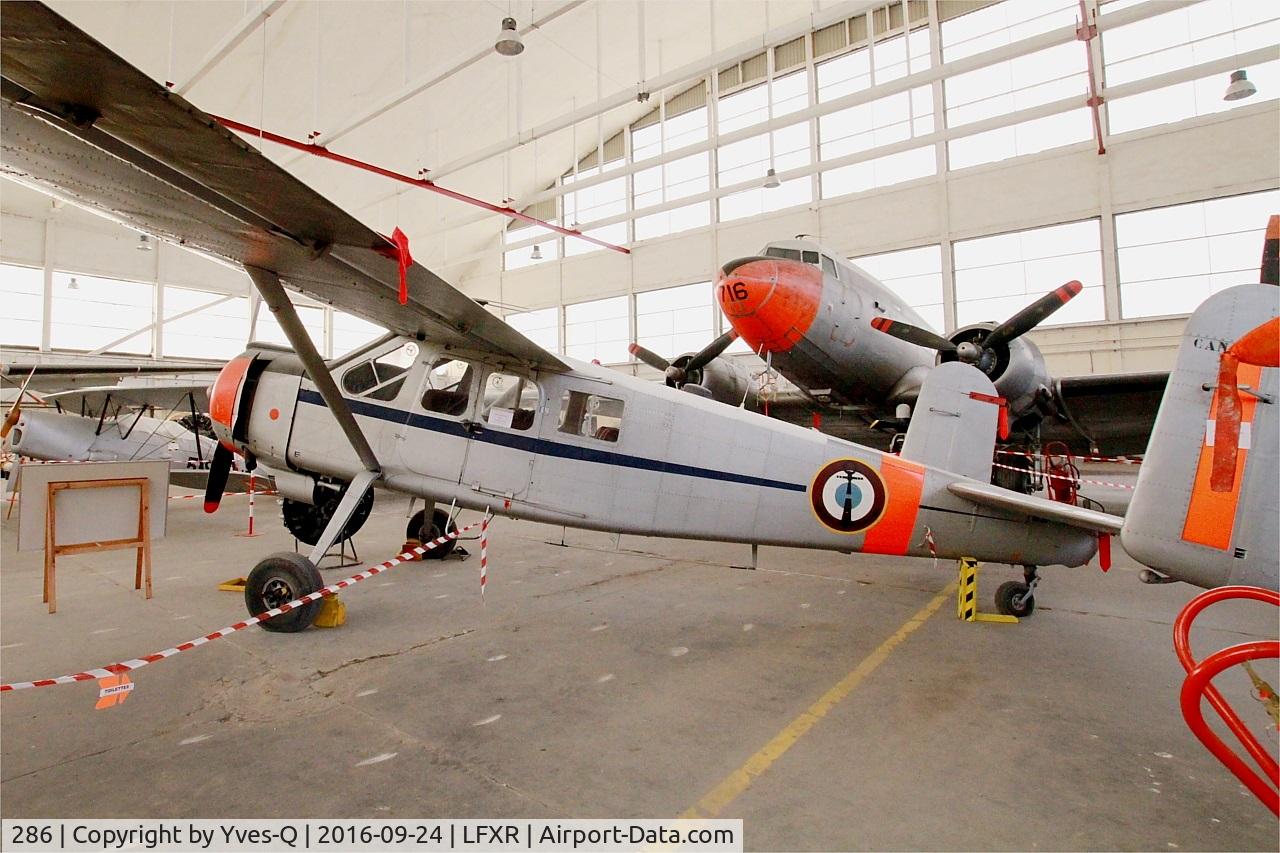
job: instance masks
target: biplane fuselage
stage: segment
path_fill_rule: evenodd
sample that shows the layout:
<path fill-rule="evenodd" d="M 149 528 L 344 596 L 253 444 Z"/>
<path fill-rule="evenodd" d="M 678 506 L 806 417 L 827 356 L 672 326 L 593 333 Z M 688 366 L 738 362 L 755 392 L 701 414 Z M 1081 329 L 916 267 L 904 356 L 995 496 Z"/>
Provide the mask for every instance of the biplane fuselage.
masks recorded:
<path fill-rule="evenodd" d="M 1081 565 L 1097 548 L 1093 533 L 1000 510 L 980 509 L 946 491 L 957 475 L 568 358 L 570 371 L 555 373 L 521 373 L 473 356 L 397 337 L 342 359 L 331 370 L 379 461 L 381 487 L 440 502 L 532 520 L 611 532 L 913 556 L 931 556 L 930 539 L 939 557 L 967 556 L 1005 563 Z M 364 468 L 300 364 L 289 354 L 252 351 L 230 363 L 214 387 L 211 411 L 219 437 L 274 468 L 348 482 Z M 386 361 L 398 352 L 402 362 L 387 380 Z M 269 360 L 254 378 L 247 365 L 254 358 Z M 415 353 L 405 363 L 405 344 Z"/>

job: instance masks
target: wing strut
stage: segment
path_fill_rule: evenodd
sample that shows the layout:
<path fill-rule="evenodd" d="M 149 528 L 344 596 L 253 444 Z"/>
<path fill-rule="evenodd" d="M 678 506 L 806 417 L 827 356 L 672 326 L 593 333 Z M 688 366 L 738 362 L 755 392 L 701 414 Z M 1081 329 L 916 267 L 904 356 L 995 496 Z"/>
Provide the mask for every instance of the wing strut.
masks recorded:
<path fill-rule="evenodd" d="M 267 305 L 272 312 L 327 406 L 338 422 L 348 441 L 366 469 L 375 474 L 380 473 L 380 466 L 375 454 L 362 432 L 323 359 L 318 352 L 281 283 L 277 274 L 268 270 L 246 265 L 245 269 Z"/>

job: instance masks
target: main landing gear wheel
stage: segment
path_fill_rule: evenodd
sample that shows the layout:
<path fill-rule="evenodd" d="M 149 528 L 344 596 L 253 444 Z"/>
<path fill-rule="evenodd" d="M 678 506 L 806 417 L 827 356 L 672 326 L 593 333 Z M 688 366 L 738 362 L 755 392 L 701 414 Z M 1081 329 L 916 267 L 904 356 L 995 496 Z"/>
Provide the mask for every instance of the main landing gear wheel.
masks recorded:
<path fill-rule="evenodd" d="M 1031 616 L 1035 608 L 1035 590 L 1040 580 L 1037 566 L 1024 566 L 1024 582 L 1008 581 L 999 586 L 995 594 L 995 604 L 999 613 L 1023 618 Z"/>
<path fill-rule="evenodd" d="M 345 492 L 345 487 L 342 491 L 318 490 L 324 492 L 324 500 L 311 504 L 286 498 L 282 500 L 282 514 L 284 525 L 295 538 L 308 545 L 315 545 L 319 540 Z M 344 527 L 337 541 L 342 542 L 352 538 L 361 528 L 370 515 L 374 500 L 374 492 L 371 488 L 364 495 Z"/>
<path fill-rule="evenodd" d="M 449 515 L 445 510 L 437 509 L 432 512 L 432 520 L 429 529 L 424 529 L 425 519 L 425 510 L 420 510 L 411 517 L 406 529 L 406 538 L 425 543 L 447 534 L 457 532 L 457 524 L 449 519 Z M 442 559 L 450 554 L 456 547 L 458 540 L 452 539 L 434 549 L 427 551 L 423 554 L 423 559 Z"/>
<path fill-rule="evenodd" d="M 248 576 L 245 588 L 245 602 L 250 615 L 256 615 L 324 588 L 324 582 L 318 570 L 307 558 L 292 552 L 279 552 L 268 557 L 257 564 Z M 316 600 L 258 624 L 265 630 L 276 632 L 299 632 L 310 626 L 318 614 L 322 602 Z"/>

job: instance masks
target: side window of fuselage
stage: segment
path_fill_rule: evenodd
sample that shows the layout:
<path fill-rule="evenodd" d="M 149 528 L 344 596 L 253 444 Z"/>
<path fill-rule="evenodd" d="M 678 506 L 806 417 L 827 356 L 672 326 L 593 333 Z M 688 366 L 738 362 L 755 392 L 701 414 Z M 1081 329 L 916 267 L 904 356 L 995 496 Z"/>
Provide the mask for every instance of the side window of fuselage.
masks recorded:
<path fill-rule="evenodd" d="M 508 373 L 492 372 L 486 379 L 480 410 L 480 419 L 488 425 L 518 430 L 528 430 L 533 424 L 539 401 L 538 386 L 531 380 Z"/>
<path fill-rule="evenodd" d="M 837 268 L 833 260 L 825 254 L 821 256 L 821 266 L 825 274 L 832 276 L 834 278 L 839 278 Z"/>
<path fill-rule="evenodd" d="M 620 435 L 624 404 L 622 400 L 573 390 L 567 390 L 562 394 L 559 427 L 560 432 L 582 436 L 608 442 L 617 442 Z"/>
<path fill-rule="evenodd" d="M 348 369 L 342 376 L 342 387 L 348 394 L 381 401 L 392 401 L 397 397 L 404 383 L 408 370 L 417 354 L 416 346 L 406 344 L 398 349 L 364 361 Z"/>
<path fill-rule="evenodd" d="M 470 396 L 474 366 L 462 360 L 444 357 L 437 360 L 428 372 L 426 384 L 421 402 L 424 410 L 453 417 L 463 417 L 467 412 Z"/>

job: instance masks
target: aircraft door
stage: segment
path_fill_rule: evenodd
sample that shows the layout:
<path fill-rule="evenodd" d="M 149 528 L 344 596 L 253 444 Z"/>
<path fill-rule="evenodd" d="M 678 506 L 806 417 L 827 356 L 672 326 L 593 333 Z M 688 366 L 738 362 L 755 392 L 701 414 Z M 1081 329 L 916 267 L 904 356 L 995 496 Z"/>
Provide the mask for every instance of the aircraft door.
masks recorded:
<path fill-rule="evenodd" d="M 522 498 L 528 491 L 531 482 L 538 417 L 543 406 L 538 384 L 532 379 L 501 371 L 490 371 L 484 378 L 475 409 L 475 418 L 468 425 L 471 438 L 465 459 L 461 484 L 475 492 L 490 495 L 499 500 Z"/>
<path fill-rule="evenodd" d="M 474 363 L 442 355 L 430 363 L 418 393 L 407 401 L 408 413 L 407 423 L 395 429 L 389 437 L 399 448 L 391 451 L 393 458 L 398 458 L 412 472 L 448 485 L 451 491 L 460 481 L 468 450 L 476 383 L 479 371 Z"/>

